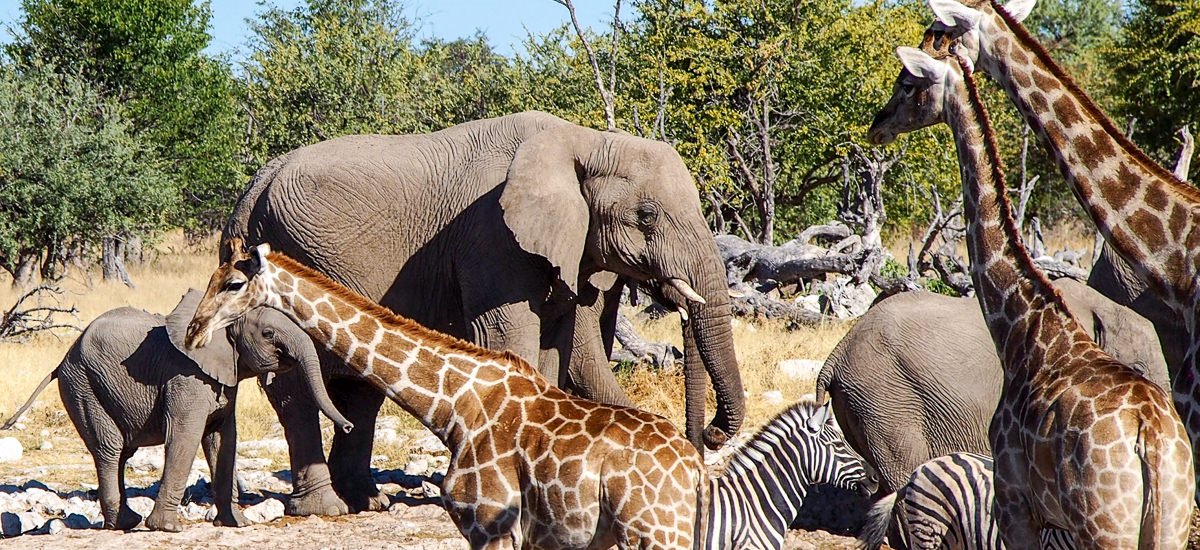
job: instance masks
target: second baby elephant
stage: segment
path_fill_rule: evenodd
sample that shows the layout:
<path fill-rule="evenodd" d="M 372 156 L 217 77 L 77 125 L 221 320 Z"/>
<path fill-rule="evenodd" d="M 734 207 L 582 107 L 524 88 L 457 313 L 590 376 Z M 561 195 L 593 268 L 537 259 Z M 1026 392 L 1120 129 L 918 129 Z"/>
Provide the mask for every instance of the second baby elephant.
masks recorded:
<path fill-rule="evenodd" d="M 81 334 L 58 365 L 3 428 L 10 428 L 51 380 L 57 377 L 63 404 L 93 458 L 97 471 L 99 499 L 106 528 L 133 529 L 142 518 L 127 505 L 124 489 L 124 464 L 138 448 L 165 443 L 165 458 L 159 494 L 146 526 L 153 530 L 180 531 L 178 509 L 198 446 L 202 445 L 212 473 L 217 525 L 242 526 L 248 523 L 234 504 L 236 444 L 235 406 L 237 383 L 247 377 L 301 367 L 319 408 L 344 430 L 352 426 L 340 415 L 326 394 L 318 357 L 312 340 L 286 316 L 270 308 L 259 308 L 224 330 L 205 348 L 183 351 L 182 339 L 203 293 L 191 289 L 167 318 L 129 307 L 111 310 L 98 317 Z"/>
<path fill-rule="evenodd" d="M 930 459 L 956 452 L 972 452 L 990 455 L 988 428 L 1002 388 L 1002 367 L 976 298 L 955 298 L 924 292 L 913 292 L 893 296 L 871 308 L 848 333 L 825 361 L 817 380 L 817 403 L 829 393 L 836 418 L 851 446 L 880 474 L 880 494 L 892 492 L 904 484 L 917 466 Z M 1119 360 L 1143 370 L 1151 380 L 1170 392 L 1167 368 L 1152 323 L 1129 309 L 1109 300 L 1090 287 L 1068 278 L 1054 281 L 1074 316 L 1105 350 Z"/>

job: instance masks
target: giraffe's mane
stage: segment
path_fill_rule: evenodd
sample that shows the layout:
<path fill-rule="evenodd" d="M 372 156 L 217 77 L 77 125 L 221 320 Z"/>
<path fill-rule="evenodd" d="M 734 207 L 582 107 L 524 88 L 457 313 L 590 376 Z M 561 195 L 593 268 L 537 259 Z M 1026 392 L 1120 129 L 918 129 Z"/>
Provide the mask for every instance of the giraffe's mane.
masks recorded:
<path fill-rule="evenodd" d="M 524 359 L 508 350 L 495 351 L 426 327 L 413 320 L 399 315 L 390 310 L 334 281 L 325 275 L 277 251 L 273 251 L 266 257 L 269 261 L 288 272 L 317 286 L 322 290 L 380 321 L 385 327 L 398 330 L 404 333 L 417 335 L 426 343 L 449 352 L 462 354 L 509 364 L 530 373 L 538 373 Z"/>
<path fill-rule="evenodd" d="M 1200 191 L 1183 181 L 1151 158 L 1136 144 L 1120 130 L 1112 120 L 1050 55 L 1038 40 L 1031 35 L 1024 25 L 1017 21 L 995 0 L 989 0 L 991 6 L 1005 22 L 1021 44 L 1029 49 L 1042 64 L 1046 66 L 1055 77 L 1061 81 L 1070 94 L 1077 98 L 1086 112 L 1091 115 L 1125 152 L 1133 157 L 1138 164 L 1155 176 L 1173 184 L 1173 189 L 1191 202 L 1200 202 Z"/>
<path fill-rule="evenodd" d="M 1013 252 L 1015 261 L 1024 273 L 1038 289 L 1043 296 L 1049 295 L 1051 302 L 1060 312 L 1072 317 L 1061 294 L 1051 283 L 1049 279 L 1035 264 L 1023 242 L 1014 220 L 1012 204 L 1007 195 L 1005 168 L 1001 157 L 995 133 L 986 107 L 980 95 L 972 71 L 963 70 L 962 74 L 970 105 L 977 117 L 984 140 L 984 149 L 992 169 L 992 184 L 999 208 L 1000 225 Z"/>

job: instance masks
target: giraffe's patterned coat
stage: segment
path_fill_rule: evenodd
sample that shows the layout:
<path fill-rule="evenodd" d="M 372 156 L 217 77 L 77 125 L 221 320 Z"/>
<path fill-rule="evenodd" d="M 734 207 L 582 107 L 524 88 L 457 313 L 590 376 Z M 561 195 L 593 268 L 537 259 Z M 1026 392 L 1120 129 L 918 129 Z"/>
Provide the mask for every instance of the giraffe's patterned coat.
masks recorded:
<path fill-rule="evenodd" d="M 873 141 L 945 121 L 952 129 L 958 151 L 967 220 L 967 245 L 979 300 L 1004 368 L 1004 387 L 989 430 L 995 461 L 995 513 L 1008 548 L 1036 548 L 1041 530 L 1050 527 L 1071 531 L 1079 548 L 1182 548 L 1186 544 L 1190 525 L 1193 473 L 1188 438 L 1167 394 L 1138 372 L 1107 355 L 1071 316 L 1058 292 L 1035 266 L 1020 240 L 1006 192 L 999 154 L 986 112 L 973 81 L 970 62 L 961 60 L 952 48 L 934 52 L 938 60 L 913 47 L 896 50 L 906 68 L 898 78 L 893 97 L 875 119 L 870 133 Z"/>
<path fill-rule="evenodd" d="M 647 548 L 689 548 L 702 532 L 707 480 L 701 456 L 667 419 L 631 408 L 601 404 L 571 396 L 548 383 L 535 369 L 514 354 L 495 352 L 437 333 L 396 315 L 262 244 L 248 255 L 239 242 L 232 242 L 233 257 L 216 270 L 189 329 L 188 345 L 203 346 L 211 332 L 260 303 L 279 309 L 444 440 L 453 455 L 442 486 L 444 505 L 473 548 Z"/>
<path fill-rule="evenodd" d="M 1034 0 L 1015 0 L 1002 7 L 993 0 L 972 0 L 964 5 L 954 0 L 931 0 L 931 7 L 949 24 L 937 22 L 926 31 L 925 48 L 937 48 L 933 44 L 952 43 L 968 58 L 998 82 L 1052 156 L 1080 203 L 1109 243 L 1184 320 L 1191 342 L 1184 359 L 1185 368 L 1173 379 L 1173 398 L 1193 444 L 1193 463 L 1200 468 L 1196 453 L 1200 448 L 1200 288 L 1196 287 L 1200 271 L 1200 190 L 1183 182 L 1143 153 L 1083 91 L 1019 22 L 1033 9 Z M 1200 504 L 1200 487 L 1195 488 L 1194 500 Z"/>

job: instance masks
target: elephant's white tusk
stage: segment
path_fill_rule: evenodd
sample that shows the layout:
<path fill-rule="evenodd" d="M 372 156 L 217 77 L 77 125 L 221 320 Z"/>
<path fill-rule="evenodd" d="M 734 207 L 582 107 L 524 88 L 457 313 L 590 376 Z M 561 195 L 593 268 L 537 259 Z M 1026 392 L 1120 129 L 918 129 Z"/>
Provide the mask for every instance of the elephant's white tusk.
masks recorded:
<path fill-rule="evenodd" d="M 706 304 L 705 299 L 700 295 L 686 282 L 677 278 L 672 278 L 667 281 L 668 284 L 674 288 L 690 301 L 702 304 Z"/>
<path fill-rule="evenodd" d="M 689 315 L 685 307 L 680 306 L 678 309 L 678 313 L 679 313 L 683 322 L 687 322 L 689 319 Z"/>

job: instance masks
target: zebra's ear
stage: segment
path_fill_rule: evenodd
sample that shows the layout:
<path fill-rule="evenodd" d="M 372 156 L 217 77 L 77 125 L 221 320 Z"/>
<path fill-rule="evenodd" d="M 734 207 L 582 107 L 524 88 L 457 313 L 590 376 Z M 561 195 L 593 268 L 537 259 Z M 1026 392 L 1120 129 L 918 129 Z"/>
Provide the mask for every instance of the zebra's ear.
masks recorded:
<path fill-rule="evenodd" d="M 818 434 L 822 432 L 831 415 L 831 402 L 816 407 L 811 415 L 808 419 L 807 424 L 808 431 L 812 434 Z"/>

